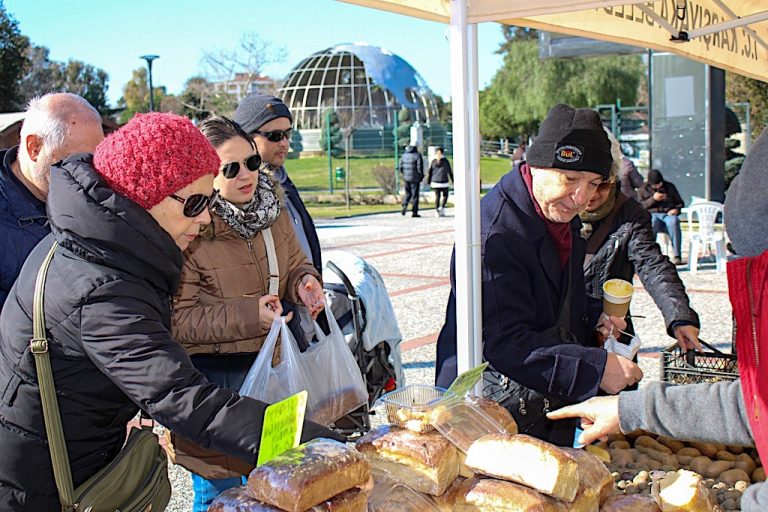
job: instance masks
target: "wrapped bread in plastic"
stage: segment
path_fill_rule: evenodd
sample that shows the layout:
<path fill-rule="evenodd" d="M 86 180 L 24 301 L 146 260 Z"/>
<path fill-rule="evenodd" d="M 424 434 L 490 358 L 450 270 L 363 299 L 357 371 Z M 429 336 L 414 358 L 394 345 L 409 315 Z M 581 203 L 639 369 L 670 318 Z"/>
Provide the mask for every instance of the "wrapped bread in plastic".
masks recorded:
<path fill-rule="evenodd" d="M 319 438 L 287 451 L 251 472 L 247 482 L 248 494 L 257 500 L 279 508 L 288 512 L 303 512 L 343 492 L 366 483 L 370 477 L 370 468 L 364 457 L 353 448 L 333 440 Z"/>
<path fill-rule="evenodd" d="M 574 510 L 595 510 L 613 494 L 614 481 L 607 467 L 594 455 L 582 449 L 566 448 L 561 448 L 567 453 L 571 455 L 577 462 L 579 469 L 579 488 L 573 506 Z"/>
<path fill-rule="evenodd" d="M 648 495 L 625 495 L 623 494 L 610 497 L 605 502 L 600 509 L 600 512 L 663 512 L 654 498 Z"/>
<path fill-rule="evenodd" d="M 653 483 L 652 493 L 661 504 L 662 512 L 715 512 L 720 510 L 716 505 L 714 498 L 707 489 L 703 482 L 703 478 L 698 474 L 691 471 L 681 469 L 675 472 L 670 472 Z"/>
<path fill-rule="evenodd" d="M 459 512 L 569 512 L 571 509 L 566 503 L 545 495 L 533 489 L 512 482 L 486 478 L 472 478 L 463 482 L 456 491 L 453 510 Z"/>
<path fill-rule="evenodd" d="M 472 405 L 479 408 L 491 418 L 498 422 L 501 427 L 511 434 L 518 434 L 518 429 L 517 424 L 509 411 L 497 402 L 488 398 L 471 395 L 466 395 L 465 400 Z"/>
<path fill-rule="evenodd" d="M 416 491 L 436 496 L 444 493 L 448 487 L 458 476 L 459 469 L 457 449 L 439 433 L 434 431 L 423 433 L 387 426 L 381 426 L 362 437 L 356 442 L 357 450 L 366 457 L 372 468 L 385 471 L 395 480 L 401 482 Z"/>
<path fill-rule="evenodd" d="M 459 493 L 463 483 L 466 479 L 459 476 L 448 488 L 442 495 L 433 497 L 433 499 L 438 508 L 442 512 L 449 512 L 453 511 L 458 493 Z"/>
<path fill-rule="evenodd" d="M 264 504 L 250 497 L 247 493 L 247 488 L 243 486 L 229 489 L 217 497 L 208 508 L 206 512 L 281 512 L 279 508 Z M 326 501 L 311 508 L 308 512 L 366 512 L 367 508 L 368 494 L 362 489 L 356 487 L 340 494 Z"/>
<path fill-rule="evenodd" d="M 474 442 L 468 450 L 465 462 L 468 468 L 474 472 L 526 485 L 543 493 L 568 502 L 574 502 L 580 483 L 578 464 L 573 456 L 557 446 L 527 435 L 490 434 Z"/>

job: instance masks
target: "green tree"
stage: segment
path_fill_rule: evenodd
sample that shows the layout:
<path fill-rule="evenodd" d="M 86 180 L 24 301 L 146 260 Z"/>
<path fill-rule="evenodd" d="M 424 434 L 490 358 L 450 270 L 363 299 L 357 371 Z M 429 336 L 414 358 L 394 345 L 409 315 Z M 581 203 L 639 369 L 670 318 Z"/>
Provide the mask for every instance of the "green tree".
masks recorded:
<path fill-rule="evenodd" d="M 124 85 L 123 90 L 123 95 L 118 101 L 119 106 L 123 108 L 120 118 L 121 123 L 125 123 L 129 120 L 137 113 L 149 112 L 149 98 L 147 74 L 146 68 L 142 67 L 133 71 L 131 80 Z M 162 105 L 163 98 L 166 94 L 164 85 L 158 87 L 154 87 L 153 96 L 154 103 L 157 109 Z"/>
<path fill-rule="evenodd" d="M 733 73 L 727 72 L 726 77 L 726 101 L 731 104 L 742 102 L 749 102 L 750 106 L 750 127 L 753 140 L 760 135 L 762 131 L 768 124 L 768 83 L 746 77 Z"/>
<path fill-rule="evenodd" d="M 7 11 L 2 0 L 0 0 L 0 112 L 18 111 L 23 108 L 23 95 L 20 88 L 20 80 L 24 75 L 28 66 L 27 53 L 29 45 L 28 37 L 22 35 L 18 27 L 18 23 Z"/>
<path fill-rule="evenodd" d="M 399 148 L 403 149 L 410 144 L 410 129 L 412 124 L 411 121 L 411 111 L 404 107 L 398 112 L 398 126 L 397 130 L 398 146 Z"/>
<path fill-rule="evenodd" d="M 26 55 L 28 62 L 28 70 L 20 80 L 20 88 L 24 95 L 25 103 L 36 96 L 58 90 L 61 80 L 61 74 L 60 63 L 49 60 L 49 48 L 41 46 L 30 45 L 26 51 Z"/>
<path fill-rule="evenodd" d="M 336 112 L 334 111 L 328 111 L 323 115 L 322 122 L 322 129 L 320 141 L 320 145 L 323 150 L 327 152 L 330 143 L 331 152 L 333 156 L 340 156 L 344 151 L 343 135 L 341 129 L 340 121 Z M 329 114 L 330 114 L 330 131 L 328 127 Z"/>
<path fill-rule="evenodd" d="M 211 115 L 225 115 L 231 117 L 237 105 L 237 99 L 234 95 L 224 92 L 219 88 L 217 88 L 205 78 L 201 76 L 195 76 L 188 79 L 180 96 L 180 101 L 182 109 L 182 114 L 188 117 L 199 121 L 204 119 Z"/>
<path fill-rule="evenodd" d="M 575 59 L 539 59 L 537 42 L 529 38 L 514 38 L 502 45 L 504 64 L 496 73 L 489 88 L 480 95 L 480 130 L 484 138 L 511 138 L 533 134 L 552 106 L 557 103 L 565 103 L 575 107 L 590 107 L 606 103 L 615 103 L 619 98 L 623 105 L 633 105 L 637 100 L 639 87 L 644 76 L 643 62 L 639 56 L 616 56 Z"/>

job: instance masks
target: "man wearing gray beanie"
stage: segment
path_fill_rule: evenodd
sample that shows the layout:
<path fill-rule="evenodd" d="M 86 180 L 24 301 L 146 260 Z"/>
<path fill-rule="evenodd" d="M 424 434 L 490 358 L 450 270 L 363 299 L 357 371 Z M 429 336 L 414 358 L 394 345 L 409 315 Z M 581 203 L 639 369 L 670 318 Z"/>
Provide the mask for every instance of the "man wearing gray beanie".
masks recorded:
<path fill-rule="evenodd" d="M 292 116 L 290 111 L 282 100 L 272 95 L 253 93 L 243 99 L 238 105 L 233 119 L 253 138 L 260 156 L 270 167 L 275 177 L 284 189 L 287 208 L 291 217 L 296 235 L 304 251 L 317 270 L 322 274 L 322 266 L 320 244 L 313 221 L 299 195 L 298 191 L 285 170 L 284 163 L 289 152 L 292 132 Z"/>

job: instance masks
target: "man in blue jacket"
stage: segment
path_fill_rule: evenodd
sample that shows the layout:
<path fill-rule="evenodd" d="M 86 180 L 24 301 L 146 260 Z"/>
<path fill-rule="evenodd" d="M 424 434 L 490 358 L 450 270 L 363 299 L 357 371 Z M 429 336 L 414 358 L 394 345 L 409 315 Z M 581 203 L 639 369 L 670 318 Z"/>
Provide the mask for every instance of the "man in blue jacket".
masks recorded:
<path fill-rule="evenodd" d="M 505 406 L 515 418 L 521 431 L 559 445 L 572 446 L 576 424 L 573 420 L 551 421 L 544 416 L 549 410 L 594 396 L 599 392 L 616 393 L 640 380 L 643 372 L 632 361 L 601 349 L 592 337 L 600 315 L 600 303 L 589 309 L 582 271 L 586 244 L 579 234 L 581 223 L 577 215 L 585 208 L 598 186 L 608 178 L 612 162 L 609 142 L 598 114 L 594 110 L 558 105 L 551 109 L 527 155 L 527 160 L 502 177 L 500 181 L 481 201 L 481 222 L 483 354 L 492 369 L 485 377 L 485 393 Z M 456 347 L 455 295 L 466 291 L 456 289 L 454 281 L 445 324 L 438 339 L 437 383 L 448 384 L 455 374 L 451 369 Z M 600 325 L 602 336 L 614 327 L 625 328 L 625 321 L 613 317 Z"/>
<path fill-rule="evenodd" d="M 0 151 L 0 310 L 5 302 L 9 291 L 29 253 L 39 241 L 50 233 L 46 211 L 46 205 L 52 164 L 72 154 L 84 152 L 93 152 L 103 137 L 102 121 L 98 112 L 85 100 L 79 96 L 68 93 L 54 93 L 33 99 L 28 106 L 20 135 L 20 144 L 7 150 Z"/>

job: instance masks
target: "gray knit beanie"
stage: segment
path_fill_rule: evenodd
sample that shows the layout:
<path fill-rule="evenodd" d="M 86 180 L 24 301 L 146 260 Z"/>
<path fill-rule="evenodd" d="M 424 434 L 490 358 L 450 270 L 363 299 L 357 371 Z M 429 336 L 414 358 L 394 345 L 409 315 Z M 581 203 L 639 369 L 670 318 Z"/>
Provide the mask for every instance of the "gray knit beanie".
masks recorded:
<path fill-rule="evenodd" d="M 765 164 L 768 159 L 768 129 L 765 129 L 760 136 L 752 145 L 737 176 L 731 183 L 726 193 L 724 216 L 726 230 L 735 251 L 739 256 L 756 256 L 768 249 L 768 232 L 763 227 L 768 216 L 768 200 L 766 200 L 766 192 L 768 181 L 768 168 Z"/>
<path fill-rule="evenodd" d="M 281 99 L 271 95 L 252 93 L 243 99 L 238 105 L 234 115 L 234 121 L 238 123 L 246 133 L 251 134 L 260 128 L 265 124 L 275 119 L 283 117 L 288 118 L 291 123 L 293 122 L 292 116 L 288 108 Z"/>

